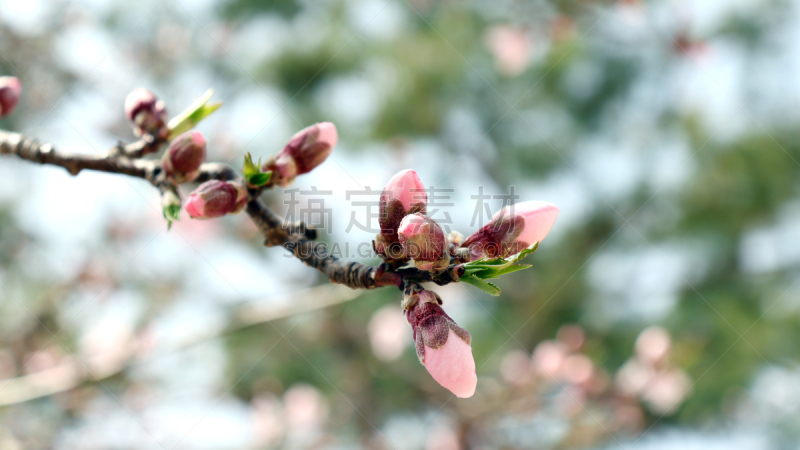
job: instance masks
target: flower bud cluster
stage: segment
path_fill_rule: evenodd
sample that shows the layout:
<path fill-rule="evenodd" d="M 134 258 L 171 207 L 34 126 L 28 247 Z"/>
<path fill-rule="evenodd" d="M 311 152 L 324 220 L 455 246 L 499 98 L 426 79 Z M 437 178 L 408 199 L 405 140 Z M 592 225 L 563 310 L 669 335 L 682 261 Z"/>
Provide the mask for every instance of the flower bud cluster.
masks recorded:
<path fill-rule="evenodd" d="M 376 252 L 387 261 L 405 261 L 412 258 L 418 269 L 425 270 L 440 271 L 448 267 L 450 261 L 449 242 L 441 227 L 432 219 L 426 215 L 427 195 L 423 184 L 414 170 L 403 170 L 392 177 L 381 193 L 379 204 L 379 220 L 382 231 L 376 237 L 374 244 Z"/>

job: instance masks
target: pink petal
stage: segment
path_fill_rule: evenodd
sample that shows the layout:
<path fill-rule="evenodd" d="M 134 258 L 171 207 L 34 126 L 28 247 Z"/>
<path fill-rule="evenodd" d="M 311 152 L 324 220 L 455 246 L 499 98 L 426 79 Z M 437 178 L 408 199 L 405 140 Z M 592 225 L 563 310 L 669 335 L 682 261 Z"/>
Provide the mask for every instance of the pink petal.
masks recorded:
<path fill-rule="evenodd" d="M 206 143 L 206 141 L 203 136 L 201 132 L 197 131 L 193 131 L 191 135 L 192 139 L 195 144 L 196 145 L 200 147 L 205 147 Z"/>
<path fill-rule="evenodd" d="M 398 231 L 400 241 L 404 248 L 407 256 L 418 261 L 436 261 L 442 258 L 447 248 L 447 239 L 442 230 L 436 222 L 419 213 L 415 213 L 404 217 L 400 224 Z"/>
<path fill-rule="evenodd" d="M 475 365 L 470 346 L 450 329 L 447 340 L 443 346 L 438 349 L 435 349 L 425 346 L 424 366 L 438 383 L 452 392 L 459 398 L 470 398 L 476 390 L 477 380 Z"/>
<path fill-rule="evenodd" d="M 391 191 L 391 198 L 399 200 L 403 205 L 406 211 L 410 211 L 412 203 L 418 203 L 427 204 L 427 195 L 423 184 L 414 170 L 406 169 L 394 175 L 387 184 L 386 189 Z"/>
<path fill-rule="evenodd" d="M 332 148 L 337 144 L 338 140 L 338 133 L 336 128 L 334 124 L 330 122 L 322 122 L 317 124 L 319 135 L 318 133 L 317 142 L 325 143 Z"/>
<path fill-rule="evenodd" d="M 198 218 L 203 216 L 203 212 L 205 201 L 200 195 L 190 195 L 186 202 L 185 209 L 189 215 L 193 218 Z"/>
<path fill-rule="evenodd" d="M 16 107 L 20 98 L 22 86 L 20 81 L 18 78 L 9 76 L 2 76 L 0 79 L 0 117 L 10 114 Z"/>
<path fill-rule="evenodd" d="M 428 221 L 420 214 L 411 214 L 413 215 L 408 215 L 403 218 L 398 229 L 398 233 L 403 235 L 410 236 L 415 235 L 419 233 L 422 227 Z"/>
<path fill-rule="evenodd" d="M 560 210 L 557 206 L 551 203 L 542 201 L 528 201 L 504 208 L 493 217 L 497 218 L 502 214 L 507 214 L 511 213 L 523 216 L 525 220 L 525 226 L 521 235 L 516 239 L 532 245 L 535 242 L 540 242 L 546 237 L 557 218 Z"/>

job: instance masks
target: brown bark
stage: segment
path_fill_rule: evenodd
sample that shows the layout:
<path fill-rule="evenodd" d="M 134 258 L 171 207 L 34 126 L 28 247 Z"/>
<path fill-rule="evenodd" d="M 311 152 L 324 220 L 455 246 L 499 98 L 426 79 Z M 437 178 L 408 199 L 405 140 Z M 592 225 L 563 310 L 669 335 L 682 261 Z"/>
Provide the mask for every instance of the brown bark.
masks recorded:
<path fill-rule="evenodd" d="M 384 286 L 395 286 L 402 288 L 403 280 L 418 281 L 433 281 L 441 285 L 457 280 L 459 270 L 457 266 L 434 277 L 430 273 L 411 268 L 391 271 L 385 264 L 377 267 L 339 259 L 327 252 L 323 243 L 315 242 L 316 230 L 307 228 L 302 222 L 286 224 L 257 198 L 259 191 L 254 189 L 247 206 L 247 213 L 264 236 L 266 246 L 281 246 L 307 265 L 320 271 L 333 283 L 345 285 L 353 289 L 371 289 Z M 145 154 L 157 152 L 163 143 L 149 136 L 128 145 L 118 145 L 101 155 L 76 154 L 58 151 L 53 146 L 13 132 L 0 130 L 0 154 L 12 154 L 29 161 L 63 167 L 74 176 L 84 169 L 122 174 L 147 180 L 162 192 L 175 187 L 166 182 L 159 160 L 137 159 Z M 214 179 L 231 181 L 239 178 L 237 172 L 228 166 L 217 163 L 204 163 L 201 167 L 201 173 L 196 182 L 202 182 Z"/>

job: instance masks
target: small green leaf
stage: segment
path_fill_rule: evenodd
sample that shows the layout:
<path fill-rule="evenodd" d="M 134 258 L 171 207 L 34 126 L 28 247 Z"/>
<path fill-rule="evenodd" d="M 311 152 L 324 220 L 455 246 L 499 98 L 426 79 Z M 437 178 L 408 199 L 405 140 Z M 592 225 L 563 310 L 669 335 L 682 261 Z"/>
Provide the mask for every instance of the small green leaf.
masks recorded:
<path fill-rule="evenodd" d="M 502 269 L 496 271 L 491 278 L 497 278 L 503 275 L 509 274 L 517 271 L 527 269 L 531 267 L 531 265 L 525 264 L 515 264 Z"/>
<path fill-rule="evenodd" d="M 182 203 L 176 187 L 172 186 L 172 189 L 165 189 L 162 193 L 161 201 L 162 205 L 162 213 L 164 217 L 168 222 L 168 230 L 171 229 L 172 222 L 180 219 L 180 214 Z"/>
<path fill-rule="evenodd" d="M 514 255 L 512 255 L 505 259 L 512 264 L 520 261 L 530 254 L 535 252 L 538 248 L 539 243 L 535 241 L 535 243 L 531 245 L 527 248 Z"/>
<path fill-rule="evenodd" d="M 170 131 L 168 139 L 173 139 L 180 134 L 193 128 L 202 120 L 218 109 L 222 104 L 222 102 L 207 103 L 213 94 L 213 89 L 209 89 L 199 98 L 181 113 L 169 121 L 168 126 Z"/>
<path fill-rule="evenodd" d="M 530 265 L 522 264 L 515 264 L 538 248 L 538 242 L 534 244 L 518 253 L 505 258 L 482 259 L 470 262 L 465 264 L 465 271 L 460 280 L 475 285 L 488 292 L 485 286 L 476 284 L 475 280 L 488 284 L 496 289 L 497 287 L 484 281 L 484 280 L 497 278 L 501 276 L 531 267 Z M 500 289 L 497 289 L 498 294 Z"/>
<path fill-rule="evenodd" d="M 261 158 L 255 164 L 253 161 L 252 156 L 249 152 L 245 154 L 244 163 L 242 170 L 245 180 L 248 185 L 258 187 L 267 184 L 271 178 L 272 172 L 270 171 L 263 172 L 261 169 Z"/>
<path fill-rule="evenodd" d="M 181 206 L 180 204 L 173 204 L 163 207 L 162 211 L 165 219 L 168 221 L 168 230 L 170 230 L 172 225 L 173 221 L 177 221 L 180 220 L 180 216 Z"/>
<path fill-rule="evenodd" d="M 262 186 L 269 182 L 270 178 L 271 178 L 272 172 L 270 171 L 265 173 L 259 173 L 251 175 L 247 177 L 247 183 L 253 186 Z"/>
<path fill-rule="evenodd" d="M 261 168 L 260 170 L 261 162 L 260 157 L 257 163 L 253 163 L 251 154 L 248 151 L 245 155 L 244 160 L 243 173 L 245 177 L 248 177 L 257 174 L 261 173 Z"/>
<path fill-rule="evenodd" d="M 500 294 L 501 290 L 495 285 L 475 276 L 467 276 L 459 278 L 459 281 L 465 282 L 472 285 L 477 287 L 487 293 L 494 296 L 498 296 Z"/>

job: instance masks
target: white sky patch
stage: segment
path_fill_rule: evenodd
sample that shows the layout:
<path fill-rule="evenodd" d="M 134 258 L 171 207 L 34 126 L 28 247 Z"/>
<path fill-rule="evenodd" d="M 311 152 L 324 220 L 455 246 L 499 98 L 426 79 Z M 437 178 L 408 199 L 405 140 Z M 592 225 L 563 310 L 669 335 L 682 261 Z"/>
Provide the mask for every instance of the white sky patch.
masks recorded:
<path fill-rule="evenodd" d="M 348 7 L 348 18 L 352 28 L 356 32 L 361 31 L 361 36 L 367 39 L 390 40 L 395 37 L 406 28 L 408 20 L 407 15 L 408 9 L 403 7 L 403 3 L 399 2 L 376 0 L 359 0 L 351 1 Z"/>
<path fill-rule="evenodd" d="M 0 19 L 7 25 L 12 28 L 15 32 L 31 36 L 40 34 L 46 31 L 46 20 L 48 8 L 46 0 L 28 0 L 24 1 L 16 0 L 0 0 Z"/>
<path fill-rule="evenodd" d="M 680 293 L 682 289 L 702 278 L 708 269 L 707 264 L 708 257 L 700 245 L 688 243 L 673 242 L 650 245 L 646 244 L 626 251 L 613 248 L 602 250 L 590 260 L 588 267 L 588 280 L 595 294 L 589 306 L 592 313 L 588 316 L 603 328 L 624 321 L 651 323 L 662 319 L 673 310 L 680 298 Z"/>
<path fill-rule="evenodd" d="M 362 129 L 366 131 L 378 112 L 382 96 L 379 92 L 376 85 L 367 78 L 360 76 L 351 75 L 337 77 L 324 82 L 319 88 L 317 100 L 320 108 L 332 117 L 336 117 L 338 122 L 354 130 Z"/>
<path fill-rule="evenodd" d="M 739 247 L 739 265 L 745 272 L 756 273 L 765 273 L 790 267 L 800 263 L 800 202 L 796 201 L 783 206 L 779 212 L 775 222 L 771 224 L 752 229 L 742 236 Z"/>

